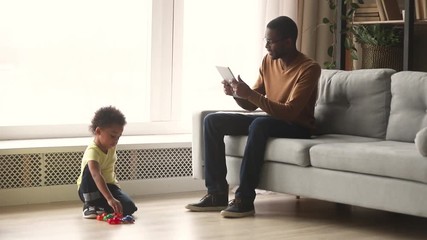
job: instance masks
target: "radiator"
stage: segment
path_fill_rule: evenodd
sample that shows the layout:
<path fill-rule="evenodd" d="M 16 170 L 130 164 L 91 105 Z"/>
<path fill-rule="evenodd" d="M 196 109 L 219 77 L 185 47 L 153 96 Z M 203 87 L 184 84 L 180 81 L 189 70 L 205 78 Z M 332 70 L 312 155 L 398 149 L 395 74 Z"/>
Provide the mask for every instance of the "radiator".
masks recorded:
<path fill-rule="evenodd" d="M 76 180 L 80 174 L 81 160 L 83 155 L 83 151 L 65 151 L 61 152 L 43 152 L 19 154 L 8 154 L 0 155 L 0 189 L 11 189 L 69 185 L 76 184 Z M 118 159 L 116 165 L 116 173 L 119 181 L 174 178 L 187 177 L 192 177 L 191 147 L 183 147 L 179 148 L 164 148 L 142 149 L 135 149 L 117 150 Z"/>
<path fill-rule="evenodd" d="M 6 206 L 67 201 L 80 201 L 77 194 L 76 180 L 80 174 L 81 161 L 85 148 L 84 144 L 80 146 L 20 148 L 15 146 L 8 149 L 3 148 L 0 152 L 0 206 Z M 132 143 L 119 145 L 117 152 L 116 173 L 120 185 L 126 193 L 133 197 L 139 196 L 177 192 L 199 191 L 204 189 L 204 184 L 202 180 L 195 180 L 192 176 L 191 142 L 159 142 Z"/>

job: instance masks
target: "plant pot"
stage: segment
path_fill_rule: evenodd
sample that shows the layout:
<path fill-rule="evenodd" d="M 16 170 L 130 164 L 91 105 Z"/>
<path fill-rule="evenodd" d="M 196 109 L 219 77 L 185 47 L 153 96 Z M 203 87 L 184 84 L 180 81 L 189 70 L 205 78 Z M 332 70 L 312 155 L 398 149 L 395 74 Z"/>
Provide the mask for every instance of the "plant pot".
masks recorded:
<path fill-rule="evenodd" d="M 362 69 L 383 68 L 389 68 L 393 69 L 397 71 L 402 71 L 403 67 L 403 47 L 393 47 L 379 46 L 367 44 L 362 44 Z"/>

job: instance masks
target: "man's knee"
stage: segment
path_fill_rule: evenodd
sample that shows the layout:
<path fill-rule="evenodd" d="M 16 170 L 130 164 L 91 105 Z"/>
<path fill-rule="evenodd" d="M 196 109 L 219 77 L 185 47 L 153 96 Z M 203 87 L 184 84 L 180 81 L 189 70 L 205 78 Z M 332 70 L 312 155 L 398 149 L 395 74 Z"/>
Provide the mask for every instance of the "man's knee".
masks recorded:
<path fill-rule="evenodd" d="M 249 128 L 249 132 L 266 132 L 269 126 L 269 119 L 261 117 L 262 118 L 257 118 L 250 124 Z"/>
<path fill-rule="evenodd" d="M 213 123 L 215 123 L 219 121 L 223 118 L 224 118 L 223 113 L 210 113 L 206 115 L 204 119 L 204 123 L 205 125 L 209 125 Z"/>
<path fill-rule="evenodd" d="M 226 123 L 230 121 L 233 116 L 228 115 L 230 114 L 218 113 L 211 113 L 207 115 L 206 115 L 204 119 L 204 124 L 205 130 L 209 129 L 211 131 L 221 131 L 227 128 Z"/>
<path fill-rule="evenodd" d="M 207 125 L 210 125 L 213 121 L 214 123 L 215 115 L 211 113 L 207 115 L 204 117 L 204 123 L 205 127 Z"/>

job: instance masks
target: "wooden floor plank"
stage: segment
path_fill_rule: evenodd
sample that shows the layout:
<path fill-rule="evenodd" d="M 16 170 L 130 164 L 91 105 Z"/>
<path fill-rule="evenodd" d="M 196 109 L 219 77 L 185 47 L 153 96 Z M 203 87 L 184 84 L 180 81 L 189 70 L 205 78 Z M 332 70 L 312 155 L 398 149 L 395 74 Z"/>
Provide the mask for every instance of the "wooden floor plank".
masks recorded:
<path fill-rule="evenodd" d="M 293 196 L 268 192 L 258 195 L 255 205 L 256 209 L 255 217 L 239 219 L 226 219 L 221 217 L 218 212 L 199 213 L 187 211 L 184 207 L 187 203 L 196 202 L 202 197 L 203 192 L 180 193 L 148 196 L 134 198 L 139 209 L 135 216 L 136 220 L 134 224 L 110 225 L 105 222 L 83 219 L 81 213 L 83 205 L 79 202 L 71 202 L 5 207 L 0 207 L 0 239 L 4 240 L 15 239 L 101 239 L 149 239 L 158 240 L 183 239 L 187 240 L 212 239 L 293 239 L 297 240 L 316 239 L 338 239 L 342 240 L 355 239 L 427 239 L 427 219 L 412 216 L 356 207 L 344 206 L 339 207 L 334 203 L 304 198 L 298 200 Z"/>

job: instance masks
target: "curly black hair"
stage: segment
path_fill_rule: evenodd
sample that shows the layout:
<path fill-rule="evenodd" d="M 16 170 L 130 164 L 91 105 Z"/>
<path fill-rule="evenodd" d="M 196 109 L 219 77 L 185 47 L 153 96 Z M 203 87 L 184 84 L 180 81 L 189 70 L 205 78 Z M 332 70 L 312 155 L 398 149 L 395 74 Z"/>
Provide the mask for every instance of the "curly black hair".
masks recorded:
<path fill-rule="evenodd" d="M 99 127 L 107 127 L 111 125 L 116 124 L 123 126 L 126 125 L 126 120 L 125 116 L 121 113 L 121 111 L 116 108 L 112 106 L 106 106 L 108 107 L 103 107 L 96 111 L 89 128 L 92 133 L 95 133 L 96 128 Z"/>

